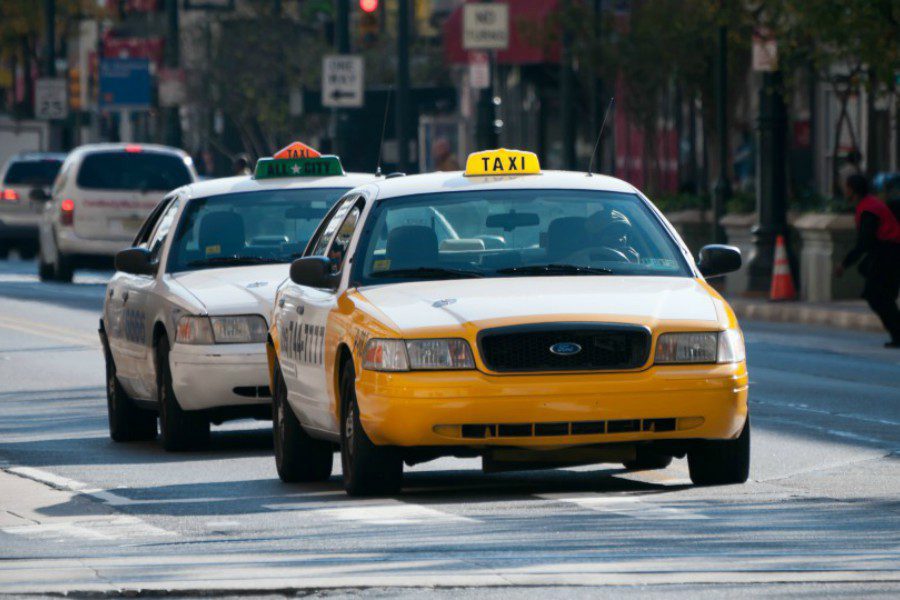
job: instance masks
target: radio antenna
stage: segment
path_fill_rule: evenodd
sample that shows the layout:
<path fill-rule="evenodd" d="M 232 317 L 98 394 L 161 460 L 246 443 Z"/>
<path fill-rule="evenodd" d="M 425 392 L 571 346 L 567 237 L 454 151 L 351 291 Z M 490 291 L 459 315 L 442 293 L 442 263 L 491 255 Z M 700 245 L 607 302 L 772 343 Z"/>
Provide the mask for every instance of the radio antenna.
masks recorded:
<path fill-rule="evenodd" d="M 614 104 L 614 97 L 611 97 L 604 116 L 590 160 L 587 175 L 590 178 L 593 174 L 593 169 L 595 158 L 597 154 L 608 117 L 611 110 Z"/>
<path fill-rule="evenodd" d="M 383 119 L 383 123 L 380 141 L 375 176 L 382 176 L 382 167 L 381 169 L 383 147 L 385 138 L 386 128 L 389 112 L 392 88 L 388 88 Z"/>

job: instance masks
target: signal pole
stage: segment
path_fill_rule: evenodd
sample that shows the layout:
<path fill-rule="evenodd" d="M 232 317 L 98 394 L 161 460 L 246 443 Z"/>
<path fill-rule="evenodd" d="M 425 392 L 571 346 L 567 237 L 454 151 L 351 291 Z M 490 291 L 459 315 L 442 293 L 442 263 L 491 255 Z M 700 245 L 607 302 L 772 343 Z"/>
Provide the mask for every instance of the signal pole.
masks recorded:
<path fill-rule="evenodd" d="M 55 36 L 55 0 L 43 0 L 44 26 L 44 61 L 42 72 L 45 77 L 56 77 Z M 48 150 L 58 150 L 62 149 L 62 133 L 59 121 L 50 121 L 49 128 Z"/>
<path fill-rule="evenodd" d="M 180 60 L 178 5 L 178 0 L 166 0 L 166 18 L 167 30 L 165 50 L 165 65 L 171 69 L 178 69 Z M 171 106 L 164 109 L 165 139 L 167 145 L 180 148 L 182 144 L 182 135 L 180 119 L 180 111 L 178 106 Z"/>
<path fill-rule="evenodd" d="M 335 0 L 335 44 L 338 54 L 345 55 L 350 53 L 349 18 L 349 0 Z M 339 155 L 344 155 L 348 147 L 348 122 L 349 116 L 346 109 L 334 109 L 335 129 L 334 152 Z"/>
<path fill-rule="evenodd" d="M 398 51 L 397 72 L 396 117 L 396 127 L 398 150 L 398 167 L 400 171 L 407 172 L 409 168 L 408 152 L 409 148 L 409 136 L 408 127 L 410 98 L 409 47 L 409 21 L 410 13 L 409 0 L 398 0 L 397 53 Z"/>

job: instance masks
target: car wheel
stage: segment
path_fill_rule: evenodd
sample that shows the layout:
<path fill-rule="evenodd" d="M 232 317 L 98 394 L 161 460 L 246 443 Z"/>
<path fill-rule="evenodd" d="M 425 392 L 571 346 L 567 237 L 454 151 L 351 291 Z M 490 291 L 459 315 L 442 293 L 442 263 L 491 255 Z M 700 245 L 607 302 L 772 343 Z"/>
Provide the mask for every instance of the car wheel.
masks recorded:
<path fill-rule="evenodd" d="M 20 257 L 24 260 L 30 260 L 34 259 L 38 251 L 36 242 L 29 242 L 31 241 L 21 244 L 18 249 Z"/>
<path fill-rule="evenodd" d="M 635 471 L 663 469 L 669 466 L 673 460 L 671 456 L 658 453 L 646 446 L 637 446 L 634 460 L 626 461 L 623 464 L 626 469 Z"/>
<path fill-rule="evenodd" d="M 51 281 L 54 277 L 54 265 L 46 260 L 44 252 L 44 247 L 42 243 L 38 250 L 38 273 L 41 281 Z"/>
<path fill-rule="evenodd" d="M 279 367 L 276 363 L 274 378 L 273 411 L 273 437 L 276 466 L 280 479 L 286 483 L 326 481 L 332 473 L 334 449 L 332 443 L 314 439 L 304 430 L 287 400 L 287 389 Z"/>
<path fill-rule="evenodd" d="M 164 336 L 158 341 L 157 352 L 157 390 L 161 439 L 164 449 L 168 451 L 180 451 L 201 448 L 208 443 L 210 435 L 210 422 L 202 413 L 195 411 L 185 411 L 179 405 L 173 389 L 169 358 L 170 349 L 168 339 Z"/>
<path fill-rule="evenodd" d="M 394 448 L 375 446 L 368 437 L 361 424 L 355 390 L 355 375 L 353 365 L 348 362 L 343 371 L 340 388 L 342 405 L 341 440 L 341 456 L 345 490 L 349 494 L 355 496 L 388 495 L 398 493 L 402 486 L 403 468 L 402 458 Z"/>
<path fill-rule="evenodd" d="M 155 413 L 135 406 L 132 400 L 127 394 L 117 378 L 116 368 L 110 352 L 105 351 L 106 373 L 106 385 L 109 429 L 111 439 L 116 442 L 125 442 L 149 440 L 155 439 L 157 435 L 157 417 Z"/>
<path fill-rule="evenodd" d="M 740 436 L 734 440 L 718 441 L 701 441 L 692 449 L 688 453 L 688 462 L 691 481 L 696 485 L 720 485 L 744 483 L 749 477 L 751 425 L 748 417 Z"/>
<path fill-rule="evenodd" d="M 9 256 L 10 250 L 10 246 L 6 243 L 0 243 L 0 260 L 6 260 Z"/>
<path fill-rule="evenodd" d="M 70 257 L 58 252 L 56 262 L 53 266 L 53 280 L 60 282 L 68 283 L 72 282 L 74 273 L 74 266 L 72 258 Z"/>

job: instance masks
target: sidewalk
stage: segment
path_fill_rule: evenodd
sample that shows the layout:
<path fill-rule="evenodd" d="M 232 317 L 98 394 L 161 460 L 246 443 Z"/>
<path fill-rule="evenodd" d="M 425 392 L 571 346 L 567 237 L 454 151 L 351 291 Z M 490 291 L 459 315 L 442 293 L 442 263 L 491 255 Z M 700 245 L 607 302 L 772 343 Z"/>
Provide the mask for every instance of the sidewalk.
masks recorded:
<path fill-rule="evenodd" d="M 735 298 L 727 298 L 739 319 L 744 319 L 822 325 L 846 329 L 879 332 L 884 332 L 880 321 L 863 300 L 853 300 L 818 303 L 796 301 L 790 302 L 772 302 L 765 299 Z"/>

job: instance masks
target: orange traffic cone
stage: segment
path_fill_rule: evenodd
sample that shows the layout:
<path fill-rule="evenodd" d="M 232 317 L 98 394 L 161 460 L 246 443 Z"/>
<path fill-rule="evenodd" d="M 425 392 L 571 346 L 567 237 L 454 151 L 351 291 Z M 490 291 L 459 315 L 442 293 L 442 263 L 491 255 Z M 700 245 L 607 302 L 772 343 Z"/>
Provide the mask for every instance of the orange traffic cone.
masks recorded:
<path fill-rule="evenodd" d="M 773 272 L 770 293 L 770 300 L 775 301 L 788 301 L 797 299 L 797 292 L 794 284 L 788 259 L 783 235 L 777 235 L 776 242 Z"/>

